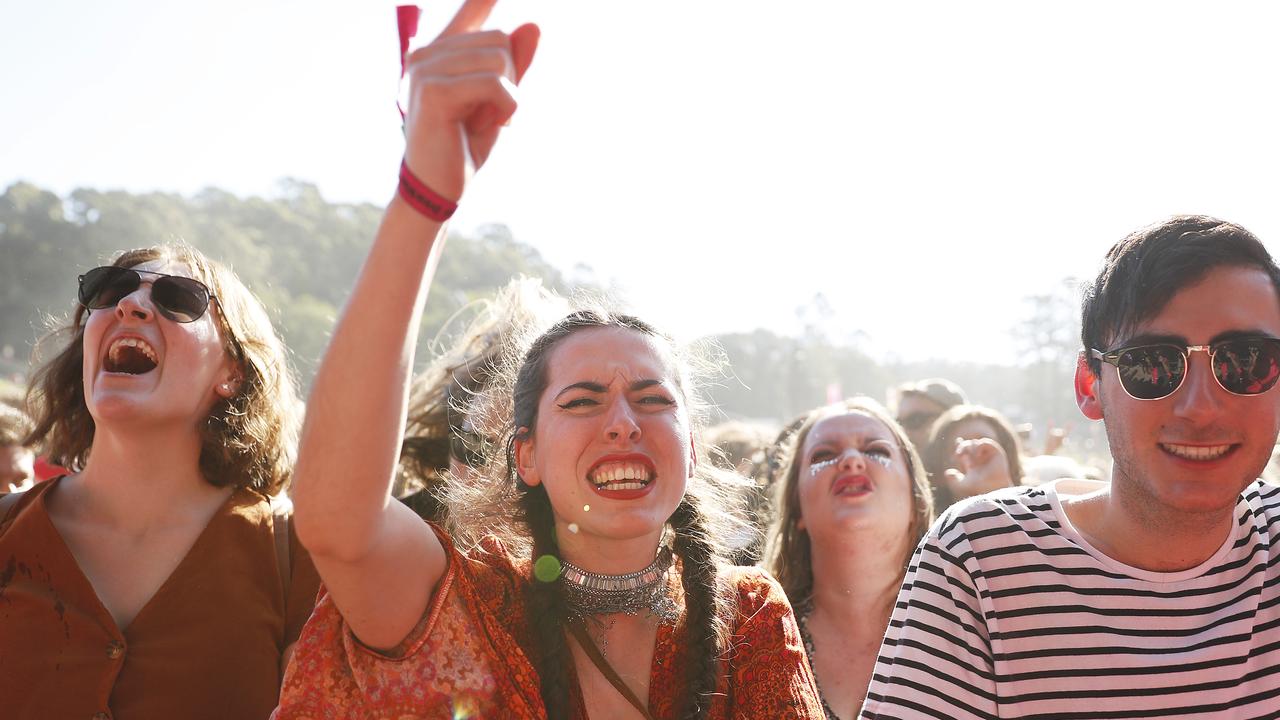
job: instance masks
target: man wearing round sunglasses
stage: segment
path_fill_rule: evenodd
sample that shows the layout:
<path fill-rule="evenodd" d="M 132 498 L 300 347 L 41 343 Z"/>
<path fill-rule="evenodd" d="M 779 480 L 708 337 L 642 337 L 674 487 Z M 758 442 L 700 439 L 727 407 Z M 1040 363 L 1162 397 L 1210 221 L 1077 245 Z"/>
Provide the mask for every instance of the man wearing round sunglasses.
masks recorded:
<path fill-rule="evenodd" d="M 875 670 L 863 717 L 1064 717 L 1095 718 L 1276 717 L 1280 710 L 1280 549 L 1280 489 L 1256 480 L 1270 456 L 1280 427 L 1280 269 L 1257 238 L 1237 225 L 1201 216 L 1181 216 L 1135 232 L 1112 248 L 1083 300 L 1081 353 L 1074 389 L 1083 414 L 1105 424 L 1114 464 L 1110 483 L 1084 494 L 1063 483 L 1003 490 L 953 506 L 926 536 L 913 559 Z"/>

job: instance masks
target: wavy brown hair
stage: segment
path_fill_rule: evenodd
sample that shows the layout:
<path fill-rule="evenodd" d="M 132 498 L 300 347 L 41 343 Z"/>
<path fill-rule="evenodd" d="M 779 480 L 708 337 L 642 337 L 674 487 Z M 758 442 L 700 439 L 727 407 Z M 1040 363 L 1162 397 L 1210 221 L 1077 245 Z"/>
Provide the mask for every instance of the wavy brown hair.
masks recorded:
<path fill-rule="evenodd" d="M 485 467 L 482 478 L 473 477 L 464 482 L 451 477 L 446 482 L 450 530 L 463 546 L 473 545 L 486 535 L 493 535 L 531 560 L 544 555 L 560 557 L 554 529 L 554 511 L 543 485 L 529 487 L 518 478 L 514 456 L 515 442 L 536 433 L 538 401 L 546 388 L 552 351 L 566 338 L 582 330 L 601 327 L 622 328 L 653 338 L 670 351 L 678 369 L 676 381 L 688 413 L 698 458 L 709 458 L 709 450 L 700 437 L 706 420 L 706 407 L 689 379 L 700 365 L 697 354 L 681 353 L 671 339 L 639 319 L 594 307 L 570 314 L 534 340 L 514 368 L 514 381 L 494 383 L 499 392 L 510 392 L 512 411 L 505 433 L 506 457 L 495 457 Z M 685 496 L 667 523 L 672 533 L 674 554 L 679 558 L 686 611 L 686 689 L 677 718 L 702 718 L 723 672 L 721 661 L 727 653 L 727 618 L 732 615 L 724 574 L 730 552 L 723 542 L 750 533 L 737 508 L 744 481 L 708 462 L 700 462 L 689 480 Z M 528 591 L 531 657 L 540 677 L 542 697 L 550 718 L 569 716 L 569 669 L 572 658 L 564 635 L 568 609 L 558 583 L 530 580 Z"/>
<path fill-rule="evenodd" d="M 453 458 L 471 466 L 481 463 L 494 449 L 485 431 L 494 432 L 510 423 L 510 392 L 484 393 L 487 386 L 503 379 L 501 368 L 511 364 L 511 353 L 528 346 L 529 335 L 541 332 L 570 311 L 568 301 L 543 287 L 538 279 L 517 276 L 491 298 L 470 304 L 449 320 L 449 325 L 469 312 L 470 320 L 452 343 L 435 357 L 429 366 L 412 380 L 406 428 L 401 450 L 400 475 L 397 496 L 422 489 L 435 491 Z M 504 402 L 492 402 L 501 396 Z"/>
<path fill-rule="evenodd" d="M 202 441 L 199 466 L 205 480 L 215 486 L 249 487 L 270 496 L 285 488 L 293 468 L 302 407 L 283 344 L 277 335 L 263 306 L 230 269 L 209 259 L 190 245 L 180 243 L 123 251 L 110 264 L 116 267 L 133 267 L 153 261 L 168 261 L 184 265 L 195 279 L 204 283 L 215 297 L 207 311 L 214 314 L 225 349 L 238 368 L 241 383 L 231 398 L 219 398 L 200 430 Z M 26 443 L 42 442 L 50 461 L 73 471 L 82 470 L 89 458 L 96 427 L 86 405 L 83 383 L 83 336 L 88 309 L 79 305 L 36 345 L 37 363 L 48 350 L 55 353 L 34 372 L 26 401 L 36 424 Z"/>
<path fill-rule="evenodd" d="M 799 527 L 800 508 L 798 487 L 803 448 L 812 429 L 820 420 L 840 415 L 856 413 L 871 417 L 888 428 L 904 458 L 911 483 L 913 505 L 906 549 L 900 563 L 899 584 L 905 575 L 908 564 L 917 544 L 933 521 L 933 497 L 923 463 L 901 427 L 879 402 L 867 397 L 858 396 L 837 404 L 815 409 L 807 415 L 797 431 L 790 437 L 783 458 L 781 482 L 776 483 L 775 517 L 769 536 L 765 556 L 766 567 L 779 582 L 794 606 L 801 606 L 811 601 L 813 588 L 812 549 L 809 534 Z"/>

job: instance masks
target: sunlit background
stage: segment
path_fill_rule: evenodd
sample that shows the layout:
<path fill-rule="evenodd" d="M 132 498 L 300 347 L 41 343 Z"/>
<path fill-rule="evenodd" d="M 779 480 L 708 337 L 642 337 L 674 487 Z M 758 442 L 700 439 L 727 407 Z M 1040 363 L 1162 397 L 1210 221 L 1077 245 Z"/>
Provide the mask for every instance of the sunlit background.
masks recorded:
<path fill-rule="evenodd" d="M 1071 296 L 1063 279 L 1091 277 L 1108 245 L 1138 226 L 1184 211 L 1213 214 L 1242 223 L 1273 245 L 1280 232 L 1276 174 L 1280 159 L 1274 86 L 1280 55 L 1274 6 L 1260 2 L 737 2 L 695 0 L 634 2 L 501 2 L 491 24 L 507 30 L 526 20 L 541 24 L 544 42 L 522 88 L 517 119 L 466 197 L 454 225 L 465 232 L 498 222 L 569 276 L 616 288 L 637 311 L 687 338 L 764 328 L 785 336 L 815 331 L 882 362 L 960 361 L 1013 365 L 1034 361 L 1034 296 Z M 399 72 L 392 2 L 307 3 L 266 0 L 195 3 L 123 1 L 6 3 L 0 13 L 4 108 L 0 115 L 0 186 L 23 181 L 64 196 L 76 188 L 193 194 L 210 186 L 240 196 L 276 196 L 285 177 L 311 183 L 331 202 L 384 204 L 394 189 L 402 139 L 394 103 Z M 455 5 L 426 5 L 426 27 L 442 27 Z"/>

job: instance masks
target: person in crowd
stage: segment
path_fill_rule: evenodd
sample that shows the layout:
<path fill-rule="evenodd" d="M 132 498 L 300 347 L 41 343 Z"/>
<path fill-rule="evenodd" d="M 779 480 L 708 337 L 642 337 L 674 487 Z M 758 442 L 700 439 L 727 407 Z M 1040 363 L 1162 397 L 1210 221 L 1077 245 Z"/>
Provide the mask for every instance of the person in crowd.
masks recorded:
<path fill-rule="evenodd" d="M 287 531 L 287 509 L 272 504 L 292 473 L 299 405 L 282 346 L 259 302 L 229 270 L 183 244 L 124 251 L 109 264 L 80 275 L 78 302 L 68 324 L 40 344 L 56 351 L 33 375 L 27 403 L 35 422 L 26 442 L 38 442 L 68 474 L 0 500 L 0 561 L 7 563 L 0 592 L 0 643 L 6 663 L 0 682 L 5 718 L 106 717 L 266 718 L 276 703 L 285 659 L 312 607 L 319 580 L 302 549 Z"/>
<path fill-rule="evenodd" d="M 741 536 L 730 540 L 732 562 L 736 565 L 757 565 L 763 552 L 765 532 L 771 517 L 771 487 L 766 476 L 768 459 L 767 452 L 775 434 L 758 424 L 736 421 L 726 421 L 708 429 L 705 434 L 706 442 L 711 449 L 712 461 L 742 477 L 745 483 L 741 490 L 741 509 L 750 524 Z"/>
<path fill-rule="evenodd" d="M 902 429 L 879 403 L 864 396 L 811 411 L 793 437 L 777 489 L 776 512 L 766 555 L 767 567 L 778 580 L 795 608 L 827 720 L 853 718 L 862 704 L 885 630 L 912 551 L 933 519 L 931 491 L 921 462 Z"/>
<path fill-rule="evenodd" d="M 27 489 L 33 484 L 35 476 L 34 462 L 36 454 L 32 447 L 26 444 L 26 440 L 32 429 L 31 421 L 25 413 L 15 407 L 5 404 L 0 404 L 0 492 L 15 492 Z"/>
<path fill-rule="evenodd" d="M 1179 216 L 1132 233 L 1112 247 L 1082 302 L 1082 352 L 1074 378 L 1077 402 L 1085 417 L 1103 421 L 1114 462 L 1110 482 L 1091 494 L 1065 494 L 1056 483 L 1003 490 L 956 506 L 930 529 L 912 561 L 876 666 L 863 713 L 864 718 L 1094 717 L 1098 718 L 1272 717 L 1280 694 L 1280 628 L 1274 608 L 1280 603 L 1280 489 L 1258 480 L 1280 430 L 1280 268 L 1257 238 L 1239 225 L 1203 216 Z"/>
<path fill-rule="evenodd" d="M 933 490 L 936 506 L 940 512 L 960 500 L 1002 488 L 1022 484 L 1023 478 L 1021 443 L 1008 420 L 996 410 L 979 405 L 958 405 L 941 414 L 933 425 L 922 454 Z"/>
<path fill-rule="evenodd" d="M 958 405 L 967 404 L 968 400 L 963 390 L 951 381 L 941 378 L 931 378 L 899 385 L 891 394 L 891 402 L 897 421 L 906 431 L 913 446 L 919 451 L 927 445 L 931 428 L 936 419 L 945 411 Z"/>
<path fill-rule="evenodd" d="M 497 437 L 510 418 L 510 386 L 495 387 L 495 381 L 503 378 L 501 370 L 530 341 L 530 337 L 570 311 L 567 301 L 543 287 L 539 280 L 521 277 L 512 280 L 491 298 L 477 304 L 477 312 L 456 340 L 412 381 L 407 424 L 401 450 L 400 474 L 394 494 L 427 521 L 444 522 L 444 507 L 440 497 L 446 472 L 467 479 L 474 468 L 482 467 L 498 449 Z"/>
<path fill-rule="evenodd" d="M 516 107 L 510 92 L 532 60 L 539 30 L 527 24 L 511 32 L 480 32 L 493 0 L 467 0 L 437 40 L 407 56 L 409 99 L 401 193 L 393 198 L 316 377 L 300 446 L 295 492 L 298 530 L 324 580 L 325 591 L 289 665 L 276 718 L 401 716 L 750 718 L 821 717 L 791 608 L 775 582 L 760 570 L 724 566 L 718 540 L 732 531 L 733 517 L 716 509 L 721 489 L 700 441 L 697 396 L 670 341 L 636 318 L 589 311 L 575 312 L 538 337 L 518 365 L 502 460 L 493 471 L 450 485 L 449 533 L 439 532 L 390 496 L 402 435 L 417 321 L 442 245 L 444 224 L 473 170 L 481 167 Z"/>

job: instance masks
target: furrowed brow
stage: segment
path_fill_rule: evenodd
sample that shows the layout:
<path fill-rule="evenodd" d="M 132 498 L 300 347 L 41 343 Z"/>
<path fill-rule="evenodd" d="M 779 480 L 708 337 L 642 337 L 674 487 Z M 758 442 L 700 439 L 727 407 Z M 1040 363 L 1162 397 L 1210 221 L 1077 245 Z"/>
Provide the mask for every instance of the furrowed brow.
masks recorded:
<path fill-rule="evenodd" d="M 566 393 L 575 390 L 585 390 L 592 393 L 603 394 L 608 390 L 605 385 L 596 382 L 588 381 L 583 381 L 571 384 L 562 389 L 555 397 L 558 398 Z"/>
<path fill-rule="evenodd" d="M 629 391 L 633 392 L 646 389 L 652 387 L 661 385 L 663 381 L 656 379 L 644 379 L 632 383 L 629 387 Z"/>

